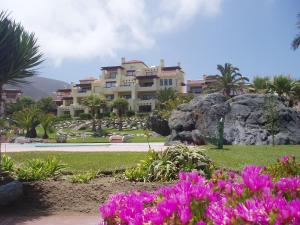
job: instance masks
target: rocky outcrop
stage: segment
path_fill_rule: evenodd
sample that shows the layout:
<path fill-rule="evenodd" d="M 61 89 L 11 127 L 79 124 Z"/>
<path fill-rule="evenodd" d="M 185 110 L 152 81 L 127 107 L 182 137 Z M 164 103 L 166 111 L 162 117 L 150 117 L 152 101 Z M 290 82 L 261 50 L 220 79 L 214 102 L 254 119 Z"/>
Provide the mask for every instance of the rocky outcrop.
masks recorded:
<path fill-rule="evenodd" d="M 171 132 L 168 141 L 171 142 L 178 140 L 184 142 L 198 144 L 203 144 L 207 137 L 216 137 L 218 122 L 221 118 L 224 118 L 224 140 L 226 144 L 270 144 L 272 141 L 271 133 L 267 126 L 266 109 L 266 95 L 254 94 L 247 94 L 237 96 L 228 100 L 222 95 L 217 93 L 195 97 L 190 103 L 179 105 L 172 114 L 169 120 L 169 125 Z M 275 137 L 275 144 L 300 144 L 300 113 L 294 109 L 286 106 L 277 98 L 275 98 L 276 110 L 278 113 L 278 120 L 277 131 Z"/>
<path fill-rule="evenodd" d="M 170 129 L 168 124 L 168 120 L 165 119 L 158 115 L 153 115 L 148 118 L 146 125 L 148 128 L 149 129 L 163 136 L 166 136 L 170 134 Z"/>
<path fill-rule="evenodd" d="M 14 202 L 20 198 L 22 196 L 23 192 L 23 186 L 21 182 L 17 181 L 13 181 L 11 182 L 0 186 L 0 206 L 5 206 L 10 204 Z"/>

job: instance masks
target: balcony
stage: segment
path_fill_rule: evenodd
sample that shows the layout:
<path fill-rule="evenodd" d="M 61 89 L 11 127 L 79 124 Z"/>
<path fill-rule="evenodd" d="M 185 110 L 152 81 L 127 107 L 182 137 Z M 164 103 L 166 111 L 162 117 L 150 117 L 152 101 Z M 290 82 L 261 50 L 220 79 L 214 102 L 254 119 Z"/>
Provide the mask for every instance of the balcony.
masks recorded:
<path fill-rule="evenodd" d="M 85 97 L 91 94 L 92 94 L 91 90 L 77 90 L 79 91 L 75 94 L 76 96 L 77 97 Z"/>
<path fill-rule="evenodd" d="M 137 87 L 137 91 L 156 91 L 157 89 L 156 85 L 152 84 L 153 85 L 150 85 L 146 84 L 148 85 L 138 84 Z"/>

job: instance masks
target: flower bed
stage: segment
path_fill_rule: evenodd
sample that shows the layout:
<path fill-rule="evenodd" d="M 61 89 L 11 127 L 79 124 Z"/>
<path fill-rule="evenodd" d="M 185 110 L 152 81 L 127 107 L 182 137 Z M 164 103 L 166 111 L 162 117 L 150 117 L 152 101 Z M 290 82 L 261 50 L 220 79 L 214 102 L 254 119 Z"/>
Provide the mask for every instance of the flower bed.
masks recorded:
<path fill-rule="evenodd" d="M 260 224 L 264 225 L 271 224 L 291 224 L 295 225 L 300 224 L 300 176 L 294 174 L 299 174 L 299 165 L 295 164 L 295 159 L 291 160 L 286 157 L 277 163 L 277 167 L 265 168 L 258 166 L 247 166 L 241 172 L 240 176 L 232 172 L 224 173 L 220 171 L 215 174 L 212 179 L 208 180 L 198 174 L 198 172 L 181 172 L 179 175 L 179 180 L 175 185 L 164 187 L 153 193 L 141 192 L 119 193 L 110 197 L 108 201 L 100 207 L 100 213 L 104 220 L 99 224 L 130 224 L 134 225 L 147 224 L 194 224 L 198 225 L 211 224 L 223 225 L 232 224 Z M 288 177 L 278 177 L 278 173 L 274 173 L 274 168 L 290 171 L 291 165 L 298 167 L 290 173 L 284 173 Z"/>

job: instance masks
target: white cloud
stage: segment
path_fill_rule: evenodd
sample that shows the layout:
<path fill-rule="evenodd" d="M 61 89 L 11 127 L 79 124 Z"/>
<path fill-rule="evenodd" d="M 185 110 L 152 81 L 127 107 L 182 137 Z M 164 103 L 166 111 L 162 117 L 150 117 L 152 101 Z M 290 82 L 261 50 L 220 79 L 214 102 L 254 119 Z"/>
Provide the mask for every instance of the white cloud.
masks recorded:
<path fill-rule="evenodd" d="M 136 50 L 154 47 L 157 33 L 169 32 L 176 27 L 180 27 L 199 14 L 208 15 L 214 15 L 219 12 L 222 0 L 164 0 L 160 1 L 134 0 L 27 0 L 1 0 L 0 4 L 1 8 L 11 12 L 11 16 L 17 21 L 21 22 L 27 30 L 35 32 L 42 50 L 48 58 L 58 65 L 65 59 L 84 59 L 96 57 L 112 57 L 120 50 Z"/>

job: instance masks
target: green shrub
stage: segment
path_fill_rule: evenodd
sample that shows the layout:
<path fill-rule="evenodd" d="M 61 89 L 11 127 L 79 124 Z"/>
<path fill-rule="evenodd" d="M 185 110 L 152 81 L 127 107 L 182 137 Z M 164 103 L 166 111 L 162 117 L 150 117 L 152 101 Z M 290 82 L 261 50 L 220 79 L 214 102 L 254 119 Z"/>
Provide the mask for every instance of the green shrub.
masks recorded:
<path fill-rule="evenodd" d="M 69 180 L 71 181 L 69 182 L 76 183 L 87 183 L 91 180 L 96 177 L 97 173 L 93 172 L 86 172 L 88 173 L 81 174 L 77 174 L 70 176 Z"/>
<path fill-rule="evenodd" d="M 80 119 L 83 120 L 88 120 L 92 118 L 91 114 L 87 113 L 80 113 L 79 116 Z"/>
<path fill-rule="evenodd" d="M 108 117 L 116 117 L 116 113 L 114 112 L 110 112 L 110 116 Z"/>
<path fill-rule="evenodd" d="M 150 181 L 148 182 L 157 181 L 169 181 L 177 179 L 179 171 L 190 171 L 197 170 L 203 175 L 209 178 L 211 177 L 214 167 L 210 159 L 198 148 L 189 148 L 188 146 L 180 144 L 181 145 L 172 146 L 161 152 L 155 152 L 152 150 L 149 151 L 145 159 L 140 162 L 135 168 L 125 170 L 125 176 L 128 180 L 133 181 Z"/>
<path fill-rule="evenodd" d="M 14 171 L 14 161 L 11 159 L 12 158 L 4 154 L 3 156 L 2 154 L 1 161 L 1 170 L 3 174 L 12 174 Z"/>
<path fill-rule="evenodd" d="M 286 156 L 281 159 L 278 159 L 277 162 L 264 169 L 264 172 L 271 175 L 271 176 L 274 180 L 278 180 L 283 177 L 291 177 L 300 175 L 300 164 L 296 162 L 296 161 L 295 157 L 290 157 Z"/>
<path fill-rule="evenodd" d="M 41 159 L 33 159 L 25 161 L 25 162 L 16 172 L 17 177 L 19 180 L 30 181 L 43 180 L 51 178 L 54 178 L 61 174 L 61 172 L 67 167 L 58 160 L 54 158 L 52 159 L 43 160 Z"/>
<path fill-rule="evenodd" d="M 71 120 L 72 118 L 70 114 L 63 114 L 65 115 L 60 115 L 59 118 L 58 116 L 56 120 L 59 121 L 67 120 Z"/>
<path fill-rule="evenodd" d="M 110 114 L 112 113 L 108 112 L 103 112 L 105 113 L 101 113 L 97 114 L 97 119 L 100 119 L 110 117 Z"/>
<path fill-rule="evenodd" d="M 124 114 L 128 117 L 130 117 L 135 116 L 135 112 L 133 110 L 129 110 Z"/>

